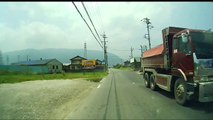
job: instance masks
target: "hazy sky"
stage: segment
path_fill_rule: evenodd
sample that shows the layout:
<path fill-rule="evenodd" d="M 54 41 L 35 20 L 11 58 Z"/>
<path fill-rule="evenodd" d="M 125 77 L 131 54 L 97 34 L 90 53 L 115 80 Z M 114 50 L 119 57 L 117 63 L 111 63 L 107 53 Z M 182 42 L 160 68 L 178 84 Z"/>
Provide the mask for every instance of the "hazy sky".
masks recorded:
<path fill-rule="evenodd" d="M 124 59 L 129 59 L 130 53 L 130 47 L 134 48 L 133 54 L 135 57 L 140 56 L 140 45 L 148 45 L 148 40 L 144 38 L 144 34 L 146 34 L 146 24 L 141 21 L 143 18 L 148 17 L 154 27 L 150 32 L 151 36 L 151 43 L 152 47 L 162 43 L 162 39 L 161 30 L 166 27 L 171 26 L 200 29 L 206 30 L 211 28 L 213 30 L 213 2 L 84 2 L 99 34 L 103 34 L 104 31 L 108 37 L 107 40 L 108 52 L 114 53 Z M 0 2 L 0 51 L 5 52 L 30 48 L 38 49 L 51 48 L 62 48 L 83 49 L 85 41 L 87 44 L 87 50 L 103 50 L 93 36 L 71 2 Z M 75 3 L 93 30 L 92 26 L 80 2 L 75 2 Z"/>

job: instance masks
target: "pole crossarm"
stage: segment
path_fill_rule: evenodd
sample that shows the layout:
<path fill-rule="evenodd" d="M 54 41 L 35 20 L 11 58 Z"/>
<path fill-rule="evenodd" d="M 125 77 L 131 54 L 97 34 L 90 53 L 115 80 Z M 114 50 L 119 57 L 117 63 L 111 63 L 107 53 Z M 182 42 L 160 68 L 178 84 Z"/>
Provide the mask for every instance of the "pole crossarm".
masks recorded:
<path fill-rule="evenodd" d="M 154 28 L 153 27 L 151 24 L 150 19 L 146 17 L 147 18 L 143 18 L 141 21 L 145 22 L 147 26 L 147 33 L 149 34 L 145 34 L 144 37 L 144 38 L 148 39 L 149 45 L 149 49 L 151 49 L 150 35 L 150 29 Z"/>

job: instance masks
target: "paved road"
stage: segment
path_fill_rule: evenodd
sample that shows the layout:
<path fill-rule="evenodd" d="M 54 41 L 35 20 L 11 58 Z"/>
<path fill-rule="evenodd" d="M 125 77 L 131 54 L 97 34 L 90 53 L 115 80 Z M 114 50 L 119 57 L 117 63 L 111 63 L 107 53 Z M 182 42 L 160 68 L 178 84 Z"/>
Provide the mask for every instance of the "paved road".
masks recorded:
<path fill-rule="evenodd" d="M 97 87 L 93 89 L 87 97 L 81 101 L 81 103 L 72 110 L 65 118 L 72 119 L 213 119 L 213 103 L 206 103 L 192 102 L 186 107 L 178 105 L 175 101 L 173 97 L 169 93 L 162 90 L 155 92 L 145 87 L 142 80 L 140 75 L 135 72 L 131 71 L 125 71 L 110 69 L 110 74 L 103 80 L 101 82 Z"/>

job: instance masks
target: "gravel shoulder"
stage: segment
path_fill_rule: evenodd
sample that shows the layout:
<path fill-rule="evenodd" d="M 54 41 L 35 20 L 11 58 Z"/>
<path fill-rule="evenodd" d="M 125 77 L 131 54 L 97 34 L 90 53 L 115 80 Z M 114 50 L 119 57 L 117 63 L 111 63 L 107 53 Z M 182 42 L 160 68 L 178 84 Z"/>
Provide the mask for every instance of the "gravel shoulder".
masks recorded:
<path fill-rule="evenodd" d="M 63 119 L 70 111 L 75 110 L 78 105 L 80 104 L 83 99 L 89 95 L 93 88 L 96 88 L 98 85 L 98 83 L 88 81 L 81 79 L 74 79 L 72 80 L 49 80 L 33 81 L 29 81 L 20 83 L 10 84 L 0 84 L 0 119 Z"/>

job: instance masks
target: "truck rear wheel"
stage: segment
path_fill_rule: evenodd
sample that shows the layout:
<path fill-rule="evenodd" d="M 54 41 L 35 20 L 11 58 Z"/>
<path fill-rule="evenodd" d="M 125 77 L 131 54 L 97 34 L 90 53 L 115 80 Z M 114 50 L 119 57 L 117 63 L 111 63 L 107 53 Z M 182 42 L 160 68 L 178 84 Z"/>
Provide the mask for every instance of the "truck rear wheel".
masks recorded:
<path fill-rule="evenodd" d="M 147 73 L 145 73 L 144 82 L 145 85 L 148 89 L 150 87 L 150 83 L 149 74 Z"/>
<path fill-rule="evenodd" d="M 186 95 L 187 91 L 186 84 L 184 80 L 181 78 L 180 78 L 175 81 L 174 92 L 175 98 L 177 103 L 181 105 L 185 105 L 187 101 L 187 93 Z"/>
<path fill-rule="evenodd" d="M 150 88 L 155 91 L 156 90 L 157 90 L 156 80 L 155 79 L 155 75 L 153 73 L 150 77 Z"/>

